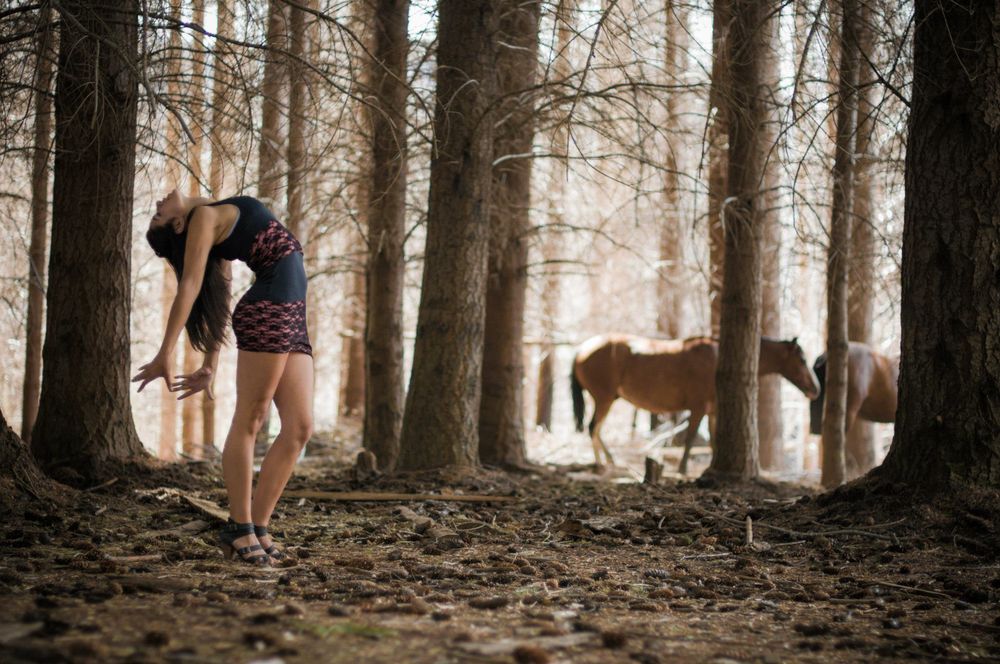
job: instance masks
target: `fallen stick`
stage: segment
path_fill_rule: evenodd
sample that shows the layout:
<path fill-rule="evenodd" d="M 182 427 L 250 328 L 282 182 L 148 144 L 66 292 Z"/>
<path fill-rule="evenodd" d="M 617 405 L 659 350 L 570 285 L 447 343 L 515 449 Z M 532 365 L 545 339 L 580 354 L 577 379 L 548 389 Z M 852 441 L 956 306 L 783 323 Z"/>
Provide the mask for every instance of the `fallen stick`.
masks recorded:
<path fill-rule="evenodd" d="M 495 502 L 509 502 L 517 500 L 512 496 L 497 496 L 470 494 L 446 494 L 375 492 L 341 492 L 306 490 L 290 490 L 284 492 L 284 496 L 291 498 L 302 498 L 318 500 L 341 501 L 419 501 L 432 500 L 448 502 L 474 502 L 478 503 Z"/>
<path fill-rule="evenodd" d="M 937 591 L 929 590 L 898 584 L 880 581 L 875 581 L 873 584 L 906 591 L 921 595 L 952 600 L 958 599 L 956 597 Z"/>

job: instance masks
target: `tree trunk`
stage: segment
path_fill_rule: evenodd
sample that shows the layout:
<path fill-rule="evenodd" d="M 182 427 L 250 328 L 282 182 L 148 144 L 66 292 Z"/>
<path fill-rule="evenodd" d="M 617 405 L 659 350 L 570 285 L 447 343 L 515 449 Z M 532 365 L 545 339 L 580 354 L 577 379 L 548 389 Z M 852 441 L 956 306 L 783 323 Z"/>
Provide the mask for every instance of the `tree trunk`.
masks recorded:
<path fill-rule="evenodd" d="M 51 498 L 53 483 L 39 469 L 31 455 L 27 445 L 19 438 L 9 426 L 1 410 L 0 412 L 0 507 L 7 515 L 15 505 L 24 506 L 24 493 L 38 500 L 46 500 Z"/>
<path fill-rule="evenodd" d="M 845 453 L 845 433 L 848 355 L 847 294 L 853 201 L 854 161 L 857 120 L 857 87 L 859 54 L 857 42 L 857 0 L 841 0 L 840 75 L 835 158 L 833 176 L 833 195 L 827 273 L 827 361 L 822 438 L 822 470 L 821 481 L 824 487 L 833 488 L 844 482 L 846 476 Z"/>
<path fill-rule="evenodd" d="M 268 48 L 261 86 L 262 104 L 260 141 L 258 153 L 258 198 L 275 214 L 281 216 L 280 189 L 284 169 L 282 163 L 283 153 L 286 147 L 281 125 L 281 110 L 283 93 L 285 88 L 287 69 L 281 52 L 287 47 L 287 21 L 285 13 L 285 3 L 280 0 L 268 0 L 268 22 L 266 38 Z M 270 439 L 269 435 L 273 406 L 269 406 L 267 414 L 255 441 L 255 454 L 260 455 L 265 452 Z"/>
<path fill-rule="evenodd" d="M 767 37 L 767 46 L 762 55 L 761 67 L 766 93 L 766 118 L 762 143 L 769 153 L 764 168 L 762 200 L 762 217 L 761 335 L 777 338 L 781 337 L 781 229 L 780 214 L 782 199 L 781 166 L 778 153 L 781 101 L 777 96 L 780 85 L 780 60 L 779 55 L 778 20 L 770 21 L 771 30 Z M 781 377 L 773 374 L 759 377 L 758 414 L 759 453 L 761 468 L 770 471 L 782 471 L 785 463 L 781 391 Z"/>
<path fill-rule="evenodd" d="M 134 0 L 123 0 L 112 9 L 78 0 L 67 0 L 59 5 L 62 21 L 55 103 L 55 147 L 51 251 L 43 366 L 43 381 L 38 418 L 32 439 L 32 452 L 46 470 L 67 467 L 86 478 L 99 476 L 107 463 L 144 454 L 132 421 L 129 390 L 129 332 L 132 207 L 135 166 L 137 83 L 130 68 L 135 65 L 137 40 L 136 18 L 138 11 Z"/>
<path fill-rule="evenodd" d="M 188 184 L 188 196 L 195 197 L 203 195 L 201 184 L 203 178 L 202 157 L 205 119 L 204 92 L 205 51 L 196 34 L 196 42 L 191 49 L 191 70 L 187 95 L 190 102 L 189 114 L 191 118 L 190 129 L 194 140 L 189 144 L 187 163 L 190 173 Z M 204 402 L 209 401 L 203 392 L 182 401 L 182 450 L 189 458 L 200 459 L 206 442 L 205 431 L 214 430 L 214 421 L 205 421 Z M 185 374 L 196 371 L 201 364 L 203 353 L 197 352 L 189 342 L 185 344 L 183 366 Z M 204 0 L 192 0 L 192 22 L 196 25 L 204 25 Z"/>
<path fill-rule="evenodd" d="M 712 32 L 713 54 L 709 100 L 711 117 L 708 132 L 708 216 L 710 328 L 713 336 L 719 336 L 720 330 L 725 243 L 726 243 L 722 210 L 722 203 L 727 193 L 727 143 L 729 139 L 730 92 L 728 86 L 730 82 L 729 43 L 734 0 L 716 0 L 713 4 L 713 28 Z"/>
<path fill-rule="evenodd" d="M 442 0 L 439 5 L 437 80 L 434 125 L 436 149 L 432 158 L 424 267 L 410 387 L 408 391 L 401 438 L 400 469 L 476 464 L 485 312 L 484 306 L 489 244 L 489 213 L 493 144 L 492 118 L 486 115 L 493 100 L 497 13 L 494 0 Z"/>
<path fill-rule="evenodd" d="M 554 128 L 552 136 L 552 153 L 558 156 L 552 161 L 552 179 L 548 192 L 548 212 L 547 219 L 550 229 L 541 235 L 541 249 L 545 266 L 544 284 L 541 294 L 542 320 L 542 335 L 541 360 L 539 365 L 536 398 L 535 424 L 548 431 L 552 431 L 552 412 L 554 397 L 555 366 L 557 358 L 555 340 L 558 324 L 561 280 L 554 267 L 561 253 L 561 234 L 564 223 L 565 189 L 569 175 L 568 160 L 565 156 L 568 148 L 568 127 L 563 122 Z M 576 0 L 559 0 L 555 9 L 556 48 L 552 68 L 554 81 L 566 81 L 571 73 L 570 46 L 574 34 L 572 14 Z"/>
<path fill-rule="evenodd" d="M 52 128 L 52 98 L 50 93 L 53 76 L 53 62 L 56 57 L 51 5 L 47 3 L 42 5 L 39 15 L 39 25 L 42 31 L 37 37 L 35 53 L 36 64 L 34 110 L 35 114 L 33 151 L 32 155 L 31 232 L 29 252 L 28 303 L 26 318 L 26 337 L 24 379 L 23 383 L 21 437 L 26 442 L 30 442 L 32 429 L 37 417 L 41 378 L 42 342 L 45 289 L 47 227 L 48 223 L 49 163 Z"/>
<path fill-rule="evenodd" d="M 175 460 L 177 452 L 177 426 L 178 402 L 175 394 L 170 391 L 162 384 L 157 387 L 160 391 L 160 433 L 158 443 L 158 456 L 163 459 Z M 172 113 L 166 117 L 165 170 L 166 188 L 181 186 L 181 157 L 178 152 L 182 143 L 180 122 Z M 170 34 L 168 50 L 169 54 L 168 75 L 168 96 L 172 104 L 178 104 L 180 99 L 181 63 L 183 59 L 181 33 L 180 28 L 172 28 Z M 170 265 L 164 260 L 161 297 L 162 329 L 165 329 L 177 287 L 177 277 Z M 181 3 L 173 0 L 170 3 L 171 18 L 176 21 L 181 21 Z M 173 371 L 177 370 L 177 349 L 171 351 L 168 361 Z"/>
<path fill-rule="evenodd" d="M 366 290 L 365 355 L 365 392 L 364 447 L 374 453 L 381 471 L 394 468 L 398 456 L 404 404 L 403 315 L 405 216 L 405 201 L 407 181 L 406 118 L 407 89 L 406 82 L 406 60 L 409 46 L 408 25 L 409 0 L 378 0 L 374 22 L 374 58 L 368 63 L 371 68 L 369 76 L 379 112 L 371 114 L 372 180 L 368 205 L 368 261 Z"/>
<path fill-rule="evenodd" d="M 527 291 L 528 235 L 530 227 L 532 159 L 517 155 L 531 154 L 535 134 L 533 97 L 538 63 L 539 0 L 500 0 L 499 43 L 497 54 L 498 97 L 504 99 L 498 112 L 503 121 L 497 128 L 493 146 L 495 159 L 507 159 L 494 167 L 491 196 L 489 270 L 486 291 L 486 323 L 483 348 L 482 391 L 479 419 L 479 454 L 481 462 L 506 467 L 522 467 L 526 461 L 523 415 L 523 327 Z"/>
<path fill-rule="evenodd" d="M 862 59 L 859 63 L 859 82 L 855 174 L 853 189 L 853 217 L 851 233 L 851 267 L 848 286 L 848 341 L 857 341 L 870 345 L 874 343 L 872 335 L 875 275 L 875 237 L 872 214 L 874 191 L 872 168 L 873 157 L 870 153 L 874 130 L 878 85 L 863 85 L 874 78 Z M 853 479 L 865 473 L 876 465 L 877 455 L 874 424 L 858 418 L 846 433 L 845 453 L 847 480 Z M 858 8 L 858 48 L 869 60 L 874 57 L 874 37 L 871 25 L 871 9 L 863 2 Z"/>
<path fill-rule="evenodd" d="M 344 334 L 342 347 L 340 405 L 340 414 L 347 416 L 363 416 L 365 401 L 364 314 L 365 298 L 365 274 L 361 270 L 350 273 L 350 296 L 345 304 L 344 321 Z M 363 200 L 369 199 L 366 192 Z"/>
<path fill-rule="evenodd" d="M 298 238 L 304 238 L 305 230 L 307 193 L 307 141 L 306 130 L 309 122 L 306 104 L 311 77 L 308 69 L 299 62 L 308 58 L 308 47 L 312 41 L 311 34 L 312 19 L 306 13 L 314 5 L 314 0 L 306 0 L 301 7 L 293 4 L 290 8 L 290 53 L 288 73 L 290 83 L 288 132 L 287 227 Z"/>
<path fill-rule="evenodd" d="M 280 0 L 268 0 L 267 50 L 261 87 L 262 103 L 261 130 L 258 158 L 258 198 L 276 214 L 281 215 L 279 193 L 283 172 L 282 156 L 285 149 L 284 138 L 281 129 L 281 108 L 287 70 L 281 53 L 287 46 L 287 29 L 285 11 L 285 3 Z"/>
<path fill-rule="evenodd" d="M 227 160 L 225 147 L 233 138 L 231 113 L 235 112 L 230 98 L 232 87 L 227 64 L 223 60 L 228 50 L 223 41 L 233 37 L 235 16 L 227 0 L 216 0 L 218 38 L 215 43 L 214 53 L 210 135 L 210 155 L 209 178 L 210 196 L 217 200 L 223 197 Z M 203 441 L 205 454 L 215 454 L 215 428 L 216 406 L 215 400 L 203 398 L 202 405 Z"/>
<path fill-rule="evenodd" d="M 966 1 L 947 4 L 918 0 L 915 4 L 913 63 L 914 76 L 906 159 L 906 194 L 903 239 L 902 290 L 902 346 L 899 402 L 893 443 L 879 474 L 927 492 L 971 485 L 995 489 L 1000 485 L 1000 358 L 995 349 L 1000 335 L 1000 283 L 997 279 L 997 251 L 1000 222 L 996 204 L 1000 193 L 1000 135 L 997 131 L 998 104 L 995 85 L 1000 73 L 1000 53 L 994 35 L 999 16 L 996 5 Z"/>
<path fill-rule="evenodd" d="M 749 480 L 759 475 L 757 417 L 758 372 L 760 339 L 761 273 L 760 247 L 765 199 L 761 187 L 765 162 L 770 147 L 766 142 L 767 101 L 762 68 L 764 53 L 770 46 L 771 23 L 776 20 L 776 2 L 761 0 L 733 0 L 731 25 L 725 59 L 729 67 L 729 144 L 726 204 L 724 208 L 725 250 L 718 365 L 716 374 L 717 420 L 715 453 L 707 473 L 722 479 Z"/>
<path fill-rule="evenodd" d="M 177 410 L 178 404 L 176 395 L 167 389 L 165 385 L 155 386 L 160 389 L 160 428 L 158 444 L 158 457 L 165 460 L 175 460 L 177 452 Z M 177 286 L 177 279 L 172 267 L 167 262 L 163 261 L 161 301 L 161 311 L 163 319 L 163 328 L 165 328 L 176 292 Z M 173 365 L 177 355 L 171 352 L 170 357 L 173 370 L 177 368 Z"/>
<path fill-rule="evenodd" d="M 684 290 L 686 286 L 682 270 L 683 256 L 682 210 L 680 204 L 679 162 L 678 158 L 682 145 L 680 88 L 668 91 L 665 100 L 665 136 L 679 138 L 666 145 L 663 161 L 663 186 L 662 195 L 663 207 L 661 216 L 659 258 L 660 272 L 657 284 L 657 330 L 660 336 L 672 339 L 683 337 L 682 324 Z M 681 86 L 685 71 L 687 34 L 680 8 L 675 0 L 665 0 L 665 24 L 664 83 L 669 86 Z"/>

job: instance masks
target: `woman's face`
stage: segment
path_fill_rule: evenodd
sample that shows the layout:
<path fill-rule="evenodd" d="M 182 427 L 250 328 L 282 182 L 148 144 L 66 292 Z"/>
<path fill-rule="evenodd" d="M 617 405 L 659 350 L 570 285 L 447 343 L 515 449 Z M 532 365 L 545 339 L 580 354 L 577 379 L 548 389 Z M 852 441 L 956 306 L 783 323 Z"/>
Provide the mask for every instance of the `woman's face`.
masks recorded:
<path fill-rule="evenodd" d="M 153 216 L 150 223 L 150 229 L 155 228 L 160 226 L 169 225 L 173 228 L 174 232 L 179 234 L 183 232 L 185 223 L 185 215 L 183 198 L 176 188 L 156 203 L 156 211 Z"/>

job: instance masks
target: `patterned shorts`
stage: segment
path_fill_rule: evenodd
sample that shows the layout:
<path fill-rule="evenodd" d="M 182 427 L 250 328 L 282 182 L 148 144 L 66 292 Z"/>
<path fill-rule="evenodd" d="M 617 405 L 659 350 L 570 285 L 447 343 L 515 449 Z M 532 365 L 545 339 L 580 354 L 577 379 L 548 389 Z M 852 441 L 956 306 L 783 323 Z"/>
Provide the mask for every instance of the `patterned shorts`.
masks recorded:
<path fill-rule="evenodd" d="M 301 248 L 297 241 L 276 222 L 257 236 L 248 264 L 255 273 L 254 283 L 237 304 L 231 317 L 238 349 L 253 352 L 286 353 L 294 352 L 312 355 L 306 324 L 306 279 Z"/>

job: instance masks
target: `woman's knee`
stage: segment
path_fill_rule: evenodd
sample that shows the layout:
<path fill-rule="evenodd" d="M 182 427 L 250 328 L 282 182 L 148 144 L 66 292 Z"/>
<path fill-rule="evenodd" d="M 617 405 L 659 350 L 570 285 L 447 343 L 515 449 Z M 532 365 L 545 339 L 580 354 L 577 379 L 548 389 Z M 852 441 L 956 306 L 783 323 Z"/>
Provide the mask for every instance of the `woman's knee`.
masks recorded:
<path fill-rule="evenodd" d="M 313 428 L 311 419 L 302 418 L 282 424 L 281 432 L 285 438 L 301 447 L 307 443 L 312 434 Z"/>
<path fill-rule="evenodd" d="M 234 425 L 242 427 L 244 431 L 252 435 L 256 435 L 262 427 L 267 417 L 270 401 L 256 401 L 248 404 L 238 404 L 234 417 Z"/>

